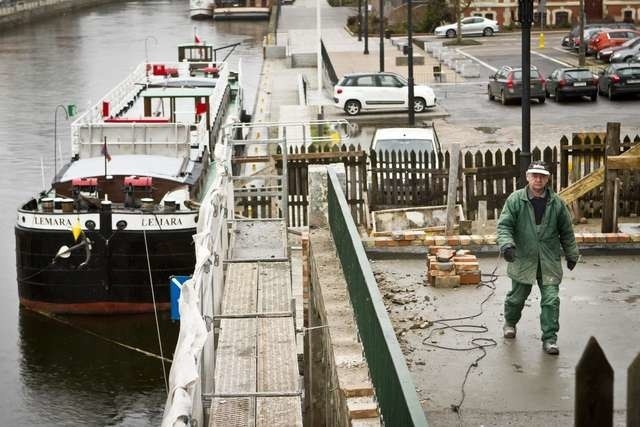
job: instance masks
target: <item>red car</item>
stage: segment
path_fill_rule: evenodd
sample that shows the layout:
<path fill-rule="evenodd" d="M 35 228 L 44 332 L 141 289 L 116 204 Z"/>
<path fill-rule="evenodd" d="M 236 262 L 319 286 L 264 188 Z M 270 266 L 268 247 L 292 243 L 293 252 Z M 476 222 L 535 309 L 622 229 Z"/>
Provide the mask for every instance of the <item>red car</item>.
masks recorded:
<path fill-rule="evenodd" d="M 601 32 L 594 38 L 590 39 L 589 44 L 589 49 L 595 52 L 598 52 L 603 49 L 610 47 L 618 46 L 630 39 L 640 36 L 640 32 L 636 30 L 620 29 L 610 29 Z"/>

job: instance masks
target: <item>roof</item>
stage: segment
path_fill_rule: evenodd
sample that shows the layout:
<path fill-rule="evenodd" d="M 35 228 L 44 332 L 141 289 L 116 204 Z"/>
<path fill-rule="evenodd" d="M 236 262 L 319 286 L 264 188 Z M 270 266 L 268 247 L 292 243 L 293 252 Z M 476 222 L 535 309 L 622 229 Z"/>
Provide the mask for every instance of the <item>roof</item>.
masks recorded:
<path fill-rule="evenodd" d="M 213 88 L 207 87 L 192 87 L 188 88 L 178 87 L 162 87 L 158 88 L 149 88 L 142 92 L 142 96 L 145 98 L 167 98 L 171 97 L 175 98 L 188 97 L 207 97 L 213 95 Z"/>
<path fill-rule="evenodd" d="M 433 140 L 434 136 L 434 131 L 430 128 L 385 128 L 383 129 L 378 129 L 374 135 L 374 139 L 429 139 Z"/>
<path fill-rule="evenodd" d="M 181 177 L 181 172 L 185 172 L 182 167 L 185 159 L 172 157 L 153 155 L 137 155 L 113 155 L 110 161 L 106 162 L 106 171 L 108 175 L 119 176 L 127 176 L 131 175 L 146 176 L 182 182 L 186 180 L 187 175 Z M 105 175 L 105 160 L 103 156 L 81 159 L 71 163 L 60 178 L 60 182 L 70 181 L 75 178 L 83 178 L 101 176 Z"/>

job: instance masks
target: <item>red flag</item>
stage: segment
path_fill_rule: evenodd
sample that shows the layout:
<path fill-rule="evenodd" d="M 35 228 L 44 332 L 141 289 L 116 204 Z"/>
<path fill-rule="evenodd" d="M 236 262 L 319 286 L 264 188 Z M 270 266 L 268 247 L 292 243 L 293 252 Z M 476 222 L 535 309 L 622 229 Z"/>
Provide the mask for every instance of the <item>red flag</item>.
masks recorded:
<path fill-rule="evenodd" d="M 104 156 L 107 161 L 111 161 L 111 156 L 108 151 L 106 141 L 105 141 L 101 149 L 101 154 Z"/>
<path fill-rule="evenodd" d="M 195 43 L 200 44 L 201 42 L 200 38 L 195 34 L 194 35 Z"/>

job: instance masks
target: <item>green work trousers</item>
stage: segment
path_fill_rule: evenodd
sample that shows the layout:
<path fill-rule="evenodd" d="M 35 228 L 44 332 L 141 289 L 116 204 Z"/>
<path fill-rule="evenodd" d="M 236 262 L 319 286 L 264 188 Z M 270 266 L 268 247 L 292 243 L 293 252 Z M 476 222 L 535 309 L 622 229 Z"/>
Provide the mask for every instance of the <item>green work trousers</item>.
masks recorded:
<path fill-rule="evenodd" d="M 541 277 L 538 277 L 538 284 L 541 294 L 541 299 L 540 303 L 541 309 L 540 322 L 542 333 L 542 342 L 556 342 L 559 329 L 559 309 L 560 305 L 559 292 L 559 285 L 542 285 Z M 504 310 L 505 322 L 510 325 L 515 326 L 521 318 L 521 313 L 524 306 L 525 302 L 531 291 L 532 285 L 512 280 L 512 289 L 507 294 L 505 301 Z"/>

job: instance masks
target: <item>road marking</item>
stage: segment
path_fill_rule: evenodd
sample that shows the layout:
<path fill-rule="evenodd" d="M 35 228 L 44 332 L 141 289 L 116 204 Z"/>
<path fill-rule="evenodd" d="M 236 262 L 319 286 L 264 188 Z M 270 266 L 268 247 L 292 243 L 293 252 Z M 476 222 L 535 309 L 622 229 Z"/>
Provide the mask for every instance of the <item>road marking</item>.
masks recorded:
<path fill-rule="evenodd" d="M 548 60 L 567 67 L 573 67 L 573 65 L 563 61 L 553 58 L 549 56 L 533 50 L 531 50 L 531 53 L 539 56 Z"/>
<path fill-rule="evenodd" d="M 494 67 L 485 62 L 482 61 L 476 57 L 467 53 L 466 53 L 459 49 L 456 49 L 457 52 L 470 59 L 474 61 L 494 72 L 498 69 Z"/>
<path fill-rule="evenodd" d="M 578 56 L 578 53 L 576 53 L 571 50 L 567 50 L 562 48 L 554 47 L 553 49 L 562 53 L 568 54 L 569 55 Z"/>

